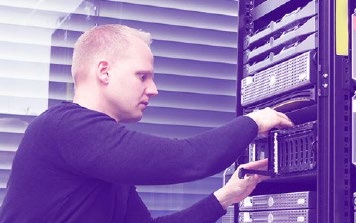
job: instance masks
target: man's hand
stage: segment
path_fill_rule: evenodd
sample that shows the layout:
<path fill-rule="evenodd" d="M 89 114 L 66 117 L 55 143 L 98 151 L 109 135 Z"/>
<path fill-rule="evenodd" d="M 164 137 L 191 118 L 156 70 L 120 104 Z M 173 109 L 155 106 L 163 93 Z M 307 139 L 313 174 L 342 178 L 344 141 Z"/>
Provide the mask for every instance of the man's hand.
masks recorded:
<path fill-rule="evenodd" d="M 240 168 L 252 169 L 259 170 L 267 170 L 268 164 L 268 160 L 266 159 L 261 160 L 240 165 L 234 173 L 228 182 L 223 187 L 213 193 L 224 209 L 233 204 L 239 202 L 249 195 L 255 188 L 257 184 L 266 179 L 271 177 L 254 174 L 246 174 L 243 179 L 239 179 L 238 174 Z"/>
<path fill-rule="evenodd" d="M 263 109 L 252 112 L 246 115 L 255 121 L 258 127 L 258 134 L 261 136 L 267 136 L 269 131 L 273 128 L 281 129 L 282 128 L 288 127 L 292 127 L 293 125 L 292 121 L 284 114 L 280 112 L 278 112 L 268 107 Z"/>

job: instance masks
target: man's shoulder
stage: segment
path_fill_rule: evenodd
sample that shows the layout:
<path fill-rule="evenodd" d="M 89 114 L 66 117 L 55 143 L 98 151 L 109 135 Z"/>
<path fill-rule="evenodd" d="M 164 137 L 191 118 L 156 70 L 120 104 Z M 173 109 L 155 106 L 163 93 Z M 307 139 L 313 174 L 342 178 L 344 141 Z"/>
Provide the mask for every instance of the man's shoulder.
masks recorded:
<path fill-rule="evenodd" d="M 95 124 L 93 123 L 98 122 L 107 121 L 104 123 L 111 122 L 115 122 L 115 120 L 110 117 L 106 114 L 98 111 L 92 110 L 75 103 L 69 102 L 64 102 L 56 106 L 50 108 L 42 115 L 45 119 L 64 124 L 65 125 L 69 125 L 76 123 L 80 123 Z"/>
<path fill-rule="evenodd" d="M 59 116 L 69 110 L 73 109 L 74 105 L 73 103 L 69 103 L 65 102 L 67 103 L 61 103 L 50 107 L 39 115 L 39 116 L 36 117 L 37 121 L 39 119 L 45 119 L 49 117 L 58 116 Z"/>
<path fill-rule="evenodd" d="M 67 113 L 71 113 L 78 112 L 79 108 L 79 106 L 73 103 L 68 102 L 64 102 L 59 104 L 58 104 L 48 108 L 48 109 L 35 118 L 31 123 L 33 125 L 35 125 L 37 123 L 41 123 L 54 124 L 54 122 L 57 122 L 61 120 Z"/>

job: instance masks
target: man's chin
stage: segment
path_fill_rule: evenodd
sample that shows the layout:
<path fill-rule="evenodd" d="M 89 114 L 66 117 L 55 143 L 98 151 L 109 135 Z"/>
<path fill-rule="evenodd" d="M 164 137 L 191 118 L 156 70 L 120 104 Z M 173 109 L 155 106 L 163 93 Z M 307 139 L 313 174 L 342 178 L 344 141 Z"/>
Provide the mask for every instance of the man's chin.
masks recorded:
<path fill-rule="evenodd" d="M 140 116 L 127 118 L 120 120 L 120 122 L 125 123 L 132 123 L 140 121 L 142 119 L 142 115 Z"/>

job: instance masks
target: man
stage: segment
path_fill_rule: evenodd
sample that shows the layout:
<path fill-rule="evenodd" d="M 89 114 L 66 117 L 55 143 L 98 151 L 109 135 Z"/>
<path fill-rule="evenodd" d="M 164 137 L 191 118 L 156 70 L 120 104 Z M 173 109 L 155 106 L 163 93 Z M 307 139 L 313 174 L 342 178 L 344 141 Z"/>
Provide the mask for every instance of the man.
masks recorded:
<path fill-rule="evenodd" d="M 227 185 L 191 207 L 175 214 L 153 219 L 137 193 L 134 185 L 161 184 L 168 184 L 192 181 L 218 173 L 230 165 L 257 134 L 266 134 L 271 129 L 292 126 L 290 120 L 283 114 L 270 109 L 261 110 L 235 119 L 226 125 L 187 139 L 170 139 L 152 136 L 128 130 L 118 123 L 125 122 L 132 122 L 140 120 L 150 98 L 158 94 L 154 81 L 153 64 L 153 56 L 149 47 L 150 39 L 148 34 L 122 25 L 102 25 L 94 28 L 83 34 L 75 44 L 72 65 L 72 71 L 75 87 L 75 95 L 72 103 L 65 103 L 49 109 L 34 120 L 27 129 L 13 162 L 13 166 L 0 216 L 0 222 L 33 222 L 38 223 L 73 222 L 115 222 L 119 223 L 150 222 L 214 222 L 224 214 L 226 207 L 241 200 L 248 195 L 264 177 L 257 175 L 250 175 L 241 180 L 234 175 Z M 245 164 L 244 168 L 265 169 L 268 161 L 263 160 L 253 163 Z"/>

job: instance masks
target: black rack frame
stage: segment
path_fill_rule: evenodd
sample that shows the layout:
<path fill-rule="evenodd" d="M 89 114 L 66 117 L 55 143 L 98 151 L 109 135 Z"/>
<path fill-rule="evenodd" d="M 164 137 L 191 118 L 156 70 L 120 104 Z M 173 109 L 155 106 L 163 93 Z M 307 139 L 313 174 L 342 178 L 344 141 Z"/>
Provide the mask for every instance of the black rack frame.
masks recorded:
<path fill-rule="evenodd" d="M 318 150 L 317 171 L 316 176 L 309 176 L 292 179 L 297 181 L 316 182 L 315 188 L 317 193 L 317 223 L 347 223 L 354 222 L 354 214 L 353 193 L 356 190 L 355 181 L 350 175 L 355 175 L 355 168 L 352 164 L 351 156 L 352 152 L 351 140 L 352 134 L 351 128 L 352 112 L 352 97 L 354 92 L 355 86 L 354 82 L 351 77 L 351 71 L 350 48 L 349 55 L 337 55 L 336 50 L 336 17 L 335 13 L 337 0 L 318 0 L 318 32 L 319 38 L 317 58 L 317 82 L 315 88 L 317 92 L 317 126 Z M 243 71 L 243 61 L 244 37 L 253 31 L 253 19 L 262 17 L 264 13 L 277 8 L 281 5 L 296 0 L 287 0 L 279 1 L 267 0 L 259 5 L 260 8 L 253 14 L 248 10 L 253 4 L 253 0 L 240 0 L 239 5 L 238 33 L 237 98 L 236 114 L 239 115 L 243 114 L 243 107 L 240 103 L 241 82 Z M 258 187 L 258 193 L 269 192 L 266 188 L 271 184 L 279 184 L 285 180 L 291 180 L 286 177 L 274 182 L 270 182 L 265 186 Z M 350 16 L 355 7 L 356 3 L 352 1 L 347 1 Z M 237 222 L 238 210 L 237 204 L 235 207 L 235 222 Z M 263 8 L 268 2 L 272 3 L 267 7 Z M 348 39 L 351 40 L 351 33 Z M 270 5 L 275 4 L 274 8 Z"/>

